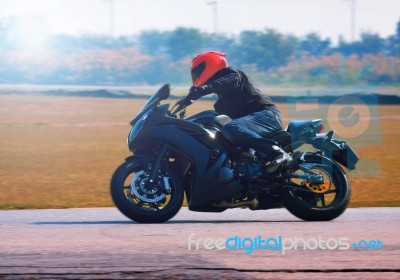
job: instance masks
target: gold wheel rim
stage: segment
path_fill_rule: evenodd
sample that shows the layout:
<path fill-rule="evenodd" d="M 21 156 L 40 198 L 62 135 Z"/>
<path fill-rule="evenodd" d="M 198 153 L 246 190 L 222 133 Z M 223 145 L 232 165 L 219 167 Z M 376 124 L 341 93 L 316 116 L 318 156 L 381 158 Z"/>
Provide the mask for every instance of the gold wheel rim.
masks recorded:
<path fill-rule="evenodd" d="M 315 193 L 322 194 L 328 191 L 331 188 L 332 184 L 333 186 L 331 177 L 325 170 L 314 168 L 312 168 L 311 171 L 323 176 L 324 183 L 318 183 L 304 182 L 304 185 L 313 192 Z"/>

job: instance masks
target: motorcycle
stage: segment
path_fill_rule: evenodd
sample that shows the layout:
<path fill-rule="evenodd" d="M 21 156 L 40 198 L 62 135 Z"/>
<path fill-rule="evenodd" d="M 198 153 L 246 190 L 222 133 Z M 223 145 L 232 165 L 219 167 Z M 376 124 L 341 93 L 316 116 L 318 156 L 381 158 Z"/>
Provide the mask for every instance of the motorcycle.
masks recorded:
<path fill-rule="evenodd" d="M 231 208 L 248 208 L 252 210 L 263 210 L 284 207 L 295 216 L 306 221 L 328 221 L 336 218 L 344 212 L 349 203 L 351 191 L 344 169 L 354 170 L 359 159 L 357 155 L 344 140 L 333 139 L 334 131 L 322 132 L 324 126 L 321 119 L 290 121 L 286 130 L 273 133 L 268 138 L 292 156 L 293 160 L 289 165 L 283 165 L 271 174 L 266 171 L 264 162 L 258 152 L 250 148 L 242 148 L 224 138 L 220 131 L 221 127 L 231 119 L 226 116 L 220 116 L 214 111 L 210 110 L 185 118 L 186 106 L 178 103 L 169 110 L 170 104 L 160 104 L 170 96 L 170 86 L 166 83 L 151 97 L 134 119 L 130 123 L 132 127 L 127 138 L 128 147 L 132 153 L 114 172 L 110 185 L 111 196 L 116 207 L 127 217 L 139 223 L 159 223 L 167 221 L 176 215 L 182 206 L 185 198 L 189 210 L 203 212 L 221 212 Z M 312 147 L 312 152 L 301 148 L 307 145 Z"/>

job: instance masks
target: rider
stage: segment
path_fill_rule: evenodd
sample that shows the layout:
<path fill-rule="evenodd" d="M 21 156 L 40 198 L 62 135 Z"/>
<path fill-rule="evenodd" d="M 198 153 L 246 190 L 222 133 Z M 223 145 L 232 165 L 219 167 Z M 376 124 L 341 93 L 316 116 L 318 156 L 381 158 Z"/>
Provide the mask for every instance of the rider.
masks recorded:
<path fill-rule="evenodd" d="M 243 147 L 251 147 L 262 153 L 262 157 L 266 164 L 266 170 L 271 173 L 277 170 L 281 165 L 289 163 L 292 159 L 288 154 L 270 140 L 266 139 L 271 133 L 282 130 L 282 119 L 279 111 L 270 98 L 262 94 L 260 90 L 255 87 L 249 81 L 247 76 L 242 71 L 229 67 L 224 53 L 209 51 L 198 55 L 192 60 L 191 71 L 193 86 L 190 88 L 188 96 L 178 102 L 183 105 L 187 105 L 201 97 L 213 93 L 218 94 L 218 100 L 213 106 L 218 113 L 228 115 L 232 120 L 223 126 L 221 131 L 225 138 Z"/>

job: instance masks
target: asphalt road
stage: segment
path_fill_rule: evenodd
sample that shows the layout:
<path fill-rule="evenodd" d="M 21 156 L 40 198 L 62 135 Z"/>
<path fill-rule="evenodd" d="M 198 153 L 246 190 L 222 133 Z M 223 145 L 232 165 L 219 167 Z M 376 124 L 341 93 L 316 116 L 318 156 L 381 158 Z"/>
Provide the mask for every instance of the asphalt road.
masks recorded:
<path fill-rule="evenodd" d="M 156 279 L 162 277 L 166 279 L 239 279 L 400 279 L 400 208 L 367 208 L 349 209 L 339 218 L 330 222 L 302 222 L 283 209 L 264 211 L 254 211 L 239 209 L 229 210 L 222 213 L 197 213 L 182 209 L 175 218 L 166 223 L 149 225 L 133 223 L 113 208 L 91 209 L 33 210 L 0 211 L 0 278 L 11 279 Z"/>

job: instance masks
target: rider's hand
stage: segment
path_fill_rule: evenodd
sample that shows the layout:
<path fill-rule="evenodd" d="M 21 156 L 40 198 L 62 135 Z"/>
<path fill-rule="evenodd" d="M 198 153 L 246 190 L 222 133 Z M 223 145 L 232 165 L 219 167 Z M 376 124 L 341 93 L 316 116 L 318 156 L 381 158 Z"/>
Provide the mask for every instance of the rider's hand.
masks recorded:
<path fill-rule="evenodd" d="M 184 99 L 178 101 L 175 106 L 184 107 L 188 106 L 188 105 L 192 104 L 193 101 L 190 99 L 187 98 L 189 97 L 185 97 Z"/>
<path fill-rule="evenodd" d="M 202 96 L 210 93 L 213 91 L 211 85 L 204 85 L 202 86 L 192 86 L 189 91 L 189 94 L 183 99 L 177 102 L 175 106 L 183 107 L 187 107 L 187 106 L 192 104 L 194 100 L 196 100 Z"/>
<path fill-rule="evenodd" d="M 204 85 L 202 86 L 192 86 L 189 91 L 189 93 L 187 97 L 190 100 L 196 100 L 201 97 L 205 95 L 209 94 L 213 92 L 212 86 L 210 85 Z"/>

